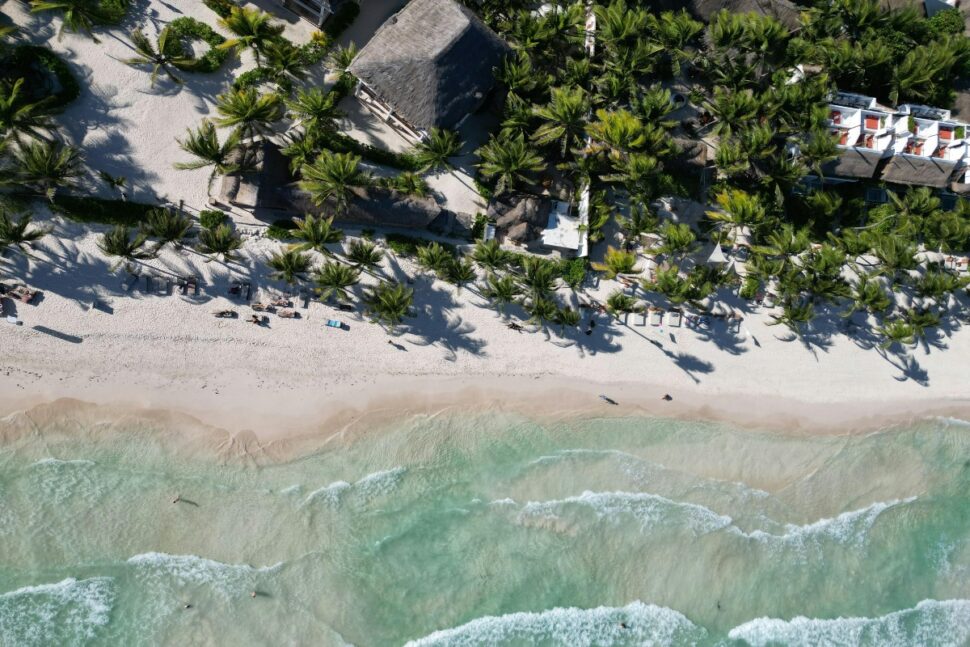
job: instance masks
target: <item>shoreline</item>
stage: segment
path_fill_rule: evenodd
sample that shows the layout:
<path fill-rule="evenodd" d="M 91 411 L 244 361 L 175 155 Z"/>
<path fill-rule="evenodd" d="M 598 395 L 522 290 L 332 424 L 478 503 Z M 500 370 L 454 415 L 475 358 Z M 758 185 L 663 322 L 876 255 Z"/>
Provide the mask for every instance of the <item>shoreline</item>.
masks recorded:
<path fill-rule="evenodd" d="M 331 389 L 322 399 L 311 399 L 312 389 L 263 393 L 244 404 L 230 397 L 217 404 L 218 396 L 196 399 L 190 406 L 180 391 L 157 392 L 151 400 L 126 392 L 122 383 L 110 384 L 114 396 L 65 389 L 0 396 L 1 439 L 6 444 L 27 433 L 52 422 L 86 420 L 99 435 L 121 432 L 134 420 L 149 423 L 157 440 L 171 437 L 175 446 L 214 452 L 224 457 L 243 456 L 282 462 L 318 451 L 328 445 L 353 442 L 359 435 L 373 433 L 394 422 L 420 416 L 478 415 L 488 412 L 521 416 L 539 424 L 590 419 L 638 417 L 661 418 L 727 425 L 751 432 L 809 436 L 863 434 L 939 417 L 970 420 L 970 398 L 877 401 L 811 402 L 778 397 L 719 393 L 700 394 L 638 382 L 584 383 L 560 377 L 427 377 L 401 376 L 379 378 L 367 385 Z M 614 405 L 607 404 L 598 397 L 601 392 L 618 402 Z M 674 398 L 669 403 L 661 398 L 666 392 Z"/>

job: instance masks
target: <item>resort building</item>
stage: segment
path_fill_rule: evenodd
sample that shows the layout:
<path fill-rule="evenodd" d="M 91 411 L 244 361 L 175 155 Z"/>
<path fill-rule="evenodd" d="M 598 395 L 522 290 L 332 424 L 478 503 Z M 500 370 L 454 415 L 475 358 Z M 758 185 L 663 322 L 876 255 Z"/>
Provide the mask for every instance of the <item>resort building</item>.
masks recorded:
<path fill-rule="evenodd" d="M 279 0 L 283 6 L 316 25 L 321 26 L 335 11 L 340 5 L 354 0 L 334 0 L 331 2 L 328 0 Z"/>
<path fill-rule="evenodd" d="M 434 127 L 453 129 L 483 104 L 494 83 L 493 72 L 508 51 L 508 46 L 470 10 L 453 0 L 413 0 L 384 23 L 353 61 L 349 69 L 360 81 L 354 93 L 368 109 L 408 139 L 415 141 L 423 140 Z"/>
<path fill-rule="evenodd" d="M 827 182 L 877 180 L 895 184 L 927 186 L 954 190 L 967 183 L 970 169 L 970 147 L 966 124 L 951 118 L 951 111 L 907 103 L 894 109 L 878 104 L 875 98 L 856 94 L 840 92 L 834 95 L 829 103 L 828 127 L 840 151 L 839 157 L 822 166 Z"/>

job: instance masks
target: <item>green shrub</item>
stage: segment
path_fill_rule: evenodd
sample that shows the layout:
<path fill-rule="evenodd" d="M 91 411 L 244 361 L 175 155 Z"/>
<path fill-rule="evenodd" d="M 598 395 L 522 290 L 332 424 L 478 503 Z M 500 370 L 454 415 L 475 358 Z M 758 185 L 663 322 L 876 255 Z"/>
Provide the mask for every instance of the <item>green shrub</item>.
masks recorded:
<path fill-rule="evenodd" d="M 299 46 L 299 54 L 301 62 L 308 67 L 319 63 L 328 55 L 331 45 L 325 37 L 321 39 L 316 39 Z"/>
<path fill-rule="evenodd" d="M 48 48 L 34 45 L 19 45 L 0 58 L 0 78 L 12 83 L 19 78 L 26 79 L 22 89 L 27 93 L 28 101 L 35 102 L 50 97 L 50 105 L 56 108 L 60 108 L 74 101 L 80 95 L 80 86 L 66 63 Z M 37 75 L 43 71 L 49 72 L 55 76 L 60 87 L 60 91 L 52 95 L 47 95 L 39 90 L 47 86 Z"/>
<path fill-rule="evenodd" d="M 79 222 L 119 225 L 136 226 L 145 221 L 147 213 L 159 205 L 119 200 L 110 200 L 93 197 L 81 196 L 57 195 L 52 205 L 52 209 L 70 219 Z"/>
<path fill-rule="evenodd" d="M 293 237 L 291 232 L 297 227 L 293 220 L 289 219 L 276 219 L 266 231 L 266 236 L 278 240 L 283 240 L 292 239 Z"/>
<path fill-rule="evenodd" d="M 390 233 L 384 236 L 388 247 L 395 253 L 402 256 L 415 256 L 417 252 L 417 247 L 426 243 L 424 240 L 401 234 L 394 233 Z"/>
<path fill-rule="evenodd" d="M 370 228 L 363 228 L 361 231 L 361 237 L 369 241 L 373 240 L 375 234 L 375 230 Z"/>
<path fill-rule="evenodd" d="M 360 13 L 360 5 L 356 2 L 347 2 L 340 7 L 326 22 L 323 27 L 323 31 L 327 36 L 331 43 L 335 42 L 339 37 L 354 21 Z"/>
<path fill-rule="evenodd" d="M 752 276 L 749 276 L 744 279 L 743 285 L 739 292 L 740 297 L 747 300 L 752 300 L 756 297 L 760 287 L 760 283 L 758 279 Z"/>
<path fill-rule="evenodd" d="M 575 258 L 577 259 L 563 260 L 559 262 L 559 272 L 561 277 L 567 285 L 574 289 L 578 289 L 586 277 L 587 269 L 587 259 L 583 258 Z"/>
<path fill-rule="evenodd" d="M 937 13 L 927 21 L 929 29 L 934 35 L 939 36 L 962 34 L 965 28 L 964 18 L 960 10 L 955 8 L 950 8 Z"/>
<path fill-rule="evenodd" d="M 489 221 L 488 217 L 485 214 L 477 213 L 471 230 L 471 240 L 475 241 L 482 240 L 484 237 L 486 227 Z"/>
<path fill-rule="evenodd" d="M 203 228 L 209 229 L 213 229 L 226 222 L 227 220 L 227 214 L 218 210 L 207 209 L 201 211 L 199 215 L 200 223 Z"/>
<path fill-rule="evenodd" d="M 229 54 L 228 50 L 216 49 L 219 45 L 225 42 L 225 38 L 213 30 L 209 25 L 190 17 L 181 17 L 172 21 L 168 26 L 173 34 L 177 35 L 182 41 L 198 40 L 204 42 L 211 47 L 198 60 L 198 64 L 192 71 L 209 73 L 217 71 L 225 61 Z"/>
<path fill-rule="evenodd" d="M 334 152 L 351 153 L 358 155 L 374 163 L 409 171 L 418 171 L 420 166 L 413 155 L 406 153 L 397 153 L 360 142 L 342 133 L 334 132 L 320 132 L 320 138 L 321 144 Z"/>
<path fill-rule="evenodd" d="M 100 0 L 98 7 L 98 22 L 102 24 L 111 25 L 119 24 L 125 16 L 129 7 L 129 0 Z"/>
<path fill-rule="evenodd" d="M 203 4 L 209 8 L 221 17 L 225 18 L 230 14 L 232 9 L 238 5 L 230 0 L 203 0 Z"/>
<path fill-rule="evenodd" d="M 269 80 L 272 73 L 268 68 L 259 67 L 246 71 L 235 78 L 232 84 L 233 91 L 237 91 L 251 87 L 257 86 Z"/>

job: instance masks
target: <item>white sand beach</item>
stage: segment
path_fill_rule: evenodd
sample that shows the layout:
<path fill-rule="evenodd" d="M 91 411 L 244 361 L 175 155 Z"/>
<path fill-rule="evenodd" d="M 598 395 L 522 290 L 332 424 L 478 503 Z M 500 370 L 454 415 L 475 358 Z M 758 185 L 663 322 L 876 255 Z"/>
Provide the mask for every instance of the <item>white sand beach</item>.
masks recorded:
<path fill-rule="evenodd" d="M 521 404 L 546 413 L 630 411 L 631 406 L 674 415 L 724 416 L 766 424 L 783 421 L 809 430 L 835 418 L 859 420 L 874 415 L 919 415 L 931 410 L 954 411 L 970 406 L 970 335 L 966 330 L 940 329 L 934 342 L 899 355 L 880 352 L 875 339 L 833 334 L 796 339 L 782 326 L 769 326 L 768 310 L 747 314 L 738 334 L 716 319 L 709 331 L 621 323 L 599 314 L 591 336 L 582 329 L 516 332 L 471 286 L 461 290 L 422 274 L 408 261 L 388 255 L 382 270 L 386 277 L 414 281 L 416 314 L 391 335 L 357 310 L 348 314 L 317 302 L 296 304 L 302 318 L 287 320 L 271 315 L 267 326 L 248 324 L 249 306 L 227 294 L 231 279 L 249 281 L 257 295 L 280 294 L 284 286 L 268 279 L 265 259 L 282 244 L 256 235 L 247 239 L 241 263 L 227 266 L 190 251 L 167 251 L 139 271 L 157 276 L 155 285 L 187 273 L 202 277 L 199 295 L 146 293 L 144 276 L 129 290 L 126 274 L 98 251 L 95 239 L 106 228 L 80 225 L 39 212 L 36 221 L 54 224 L 54 232 L 40 241 L 31 260 L 15 255 L 9 272 L 43 293 L 32 305 L 10 303 L 22 325 L 0 325 L 0 399 L 6 411 L 60 398 L 182 411 L 233 432 L 251 430 L 261 439 L 316 430 L 328 416 L 367 409 L 431 410 L 488 400 L 494 406 Z M 197 210 L 205 206 L 209 170 L 177 171 L 171 165 L 185 157 L 174 140 L 212 111 L 215 95 L 227 86 L 232 65 L 209 77 L 197 75 L 176 91 L 151 90 L 148 73 L 117 60 L 129 55 L 128 44 L 111 31 L 100 45 L 72 33 L 56 39 L 57 19 L 28 16 L 17 3 L 6 8 L 36 41 L 48 42 L 82 77 L 82 95 L 59 119 L 71 140 L 83 147 L 90 168 L 130 177 L 132 200 L 165 200 Z M 184 13 L 216 25 L 215 15 L 200 2 L 152 2 L 149 16 L 136 21 L 148 29 Z M 286 23 L 289 36 L 300 43 L 309 39 L 310 25 L 294 20 Z M 585 298 L 602 299 L 620 284 L 605 280 Z M 259 232 L 250 215 L 233 213 L 242 232 Z M 233 320 L 215 319 L 213 310 L 235 308 L 242 316 Z M 324 324 L 333 317 L 349 325 L 347 330 L 327 329 Z M 621 404 L 614 410 L 597 398 L 605 392 Z M 563 297 L 576 303 L 577 296 L 563 289 Z M 672 403 L 660 402 L 665 392 L 675 397 Z M 111 194 L 92 182 L 89 189 Z"/>

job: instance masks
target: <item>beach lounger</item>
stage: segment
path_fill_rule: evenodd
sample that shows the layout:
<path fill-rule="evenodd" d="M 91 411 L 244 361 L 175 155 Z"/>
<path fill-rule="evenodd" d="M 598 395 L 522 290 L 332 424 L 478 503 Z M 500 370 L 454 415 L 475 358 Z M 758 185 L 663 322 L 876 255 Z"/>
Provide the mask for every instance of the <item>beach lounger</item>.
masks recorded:
<path fill-rule="evenodd" d="M 646 326 L 647 322 L 648 314 L 644 311 L 638 311 L 635 316 L 635 325 L 640 326 Z"/>
<path fill-rule="evenodd" d="M 343 324 L 337 320 L 331 319 L 326 322 L 326 327 L 331 328 L 343 329 Z"/>
<path fill-rule="evenodd" d="M 259 302 L 251 304 L 252 309 L 257 312 L 263 312 L 268 311 L 271 307 Z"/>
<path fill-rule="evenodd" d="M 149 275 L 145 275 L 145 292 L 149 294 L 153 292 L 153 278 Z"/>
<path fill-rule="evenodd" d="M 682 312 L 678 310 L 670 310 L 668 316 L 668 325 L 671 327 L 680 327 L 682 322 Z"/>
<path fill-rule="evenodd" d="M 660 326 L 662 323 L 663 315 L 664 311 L 659 308 L 650 308 L 650 326 Z"/>
<path fill-rule="evenodd" d="M 235 318 L 238 314 L 233 310 L 219 310 L 217 311 L 213 311 L 214 316 L 218 318 Z"/>
<path fill-rule="evenodd" d="M 300 313 L 294 310 L 287 309 L 283 309 L 278 312 L 278 317 L 286 319 L 293 319 L 300 318 Z"/>
<path fill-rule="evenodd" d="M 18 286 L 9 292 L 10 296 L 24 303 L 29 304 L 34 298 L 38 292 L 25 286 Z"/>

